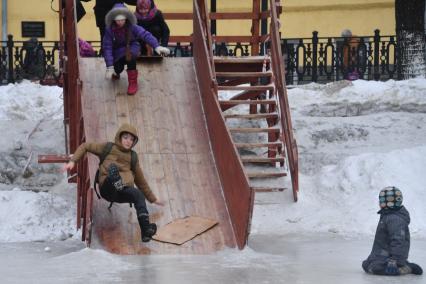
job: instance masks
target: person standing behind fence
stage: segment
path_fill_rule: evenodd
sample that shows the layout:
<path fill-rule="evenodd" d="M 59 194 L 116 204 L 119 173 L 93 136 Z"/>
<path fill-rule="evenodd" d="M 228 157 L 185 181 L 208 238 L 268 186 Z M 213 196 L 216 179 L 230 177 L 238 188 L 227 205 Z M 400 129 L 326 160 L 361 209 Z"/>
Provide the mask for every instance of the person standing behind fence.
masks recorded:
<path fill-rule="evenodd" d="M 343 59 L 342 63 L 344 78 L 348 80 L 355 80 L 359 79 L 359 73 L 357 69 L 358 65 L 357 55 L 358 51 L 359 42 L 359 38 L 353 35 L 350 29 L 346 29 L 342 31 L 341 35 L 344 39 L 343 48 L 342 46 Z"/>
<path fill-rule="evenodd" d="M 159 42 L 161 46 L 166 47 L 168 46 L 170 31 L 168 26 L 164 19 L 162 12 L 158 10 L 155 4 L 152 0 L 137 0 L 136 10 L 134 14 L 136 15 L 138 25 L 142 27 L 148 31 L 156 37 Z M 141 44 L 141 54 L 146 56 L 147 50 L 145 44 Z"/>

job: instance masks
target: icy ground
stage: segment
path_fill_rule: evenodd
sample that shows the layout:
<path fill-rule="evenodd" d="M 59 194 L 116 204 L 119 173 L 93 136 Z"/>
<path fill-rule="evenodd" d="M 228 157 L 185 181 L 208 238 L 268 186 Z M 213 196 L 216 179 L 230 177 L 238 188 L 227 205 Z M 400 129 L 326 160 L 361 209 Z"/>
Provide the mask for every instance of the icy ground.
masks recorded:
<path fill-rule="evenodd" d="M 2 283 L 220 283 L 399 283 L 404 280 L 413 283 L 425 283 L 424 277 L 406 276 L 402 279 L 369 276 L 362 271 L 360 264 L 370 251 L 378 218 L 378 204 L 377 195 L 382 186 L 397 185 L 404 193 L 404 204 L 411 213 L 412 221 L 410 227 L 412 235 L 410 259 L 426 267 L 426 222 L 425 218 L 426 152 L 426 79 L 415 79 L 406 81 L 370 82 L 362 81 L 333 83 L 325 85 L 311 84 L 290 89 L 288 93 L 300 160 L 300 190 L 298 203 L 292 203 L 291 190 L 281 193 L 263 193 L 256 196 L 249 247 L 242 251 L 226 250 L 210 256 L 116 256 L 103 251 L 84 248 L 75 229 L 75 190 L 58 171 L 58 165 L 37 165 L 37 154 L 64 153 L 61 88 L 45 87 L 26 81 L 22 83 L 0 87 L 0 150 L 0 273 Z"/>

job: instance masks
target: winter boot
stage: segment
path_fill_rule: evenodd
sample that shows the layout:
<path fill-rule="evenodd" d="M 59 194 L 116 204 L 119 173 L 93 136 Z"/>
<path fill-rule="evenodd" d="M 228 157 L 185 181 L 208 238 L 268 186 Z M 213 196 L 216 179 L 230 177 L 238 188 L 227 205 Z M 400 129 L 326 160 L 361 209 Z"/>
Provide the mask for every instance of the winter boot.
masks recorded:
<path fill-rule="evenodd" d="M 120 175 L 118 167 L 114 164 L 111 164 L 108 169 L 108 178 L 111 183 L 115 188 L 117 191 L 121 191 L 124 187 L 124 185 Z"/>
<path fill-rule="evenodd" d="M 129 82 L 127 93 L 129 95 L 135 95 L 138 89 L 138 70 L 127 70 L 128 78 L 128 84 Z"/>
<path fill-rule="evenodd" d="M 411 269 L 411 273 L 417 275 L 422 275 L 423 271 L 421 267 L 418 265 L 414 263 L 407 263 L 407 264 Z"/>
<path fill-rule="evenodd" d="M 154 223 L 149 223 L 149 216 L 147 215 L 143 215 L 137 218 L 140 226 L 142 237 L 142 242 L 148 242 L 150 241 L 152 236 L 156 234 L 157 228 L 156 224 Z"/>

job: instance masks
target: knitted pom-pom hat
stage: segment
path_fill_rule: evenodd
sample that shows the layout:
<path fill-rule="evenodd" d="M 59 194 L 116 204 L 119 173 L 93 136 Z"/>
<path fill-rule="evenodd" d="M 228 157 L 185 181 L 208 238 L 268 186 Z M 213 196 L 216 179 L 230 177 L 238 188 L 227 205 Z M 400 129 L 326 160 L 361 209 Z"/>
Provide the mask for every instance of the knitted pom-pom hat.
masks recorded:
<path fill-rule="evenodd" d="M 401 207 L 402 205 L 403 198 L 402 193 L 398 188 L 393 186 L 389 186 L 382 189 L 379 194 L 379 204 L 381 209 L 395 209 Z"/>

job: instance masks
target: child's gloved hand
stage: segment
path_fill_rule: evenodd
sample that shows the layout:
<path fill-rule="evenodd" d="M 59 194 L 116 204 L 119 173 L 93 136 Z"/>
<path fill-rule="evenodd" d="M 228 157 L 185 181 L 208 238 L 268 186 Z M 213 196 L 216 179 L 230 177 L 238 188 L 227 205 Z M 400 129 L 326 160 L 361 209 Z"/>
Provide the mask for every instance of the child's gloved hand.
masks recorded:
<path fill-rule="evenodd" d="M 107 79 L 112 79 L 113 74 L 115 74 L 114 68 L 113 66 L 109 66 L 109 68 L 108 66 L 106 70 L 105 77 Z"/>
<path fill-rule="evenodd" d="M 388 275 L 399 275 L 399 271 L 397 265 L 396 260 L 390 259 L 392 260 L 389 260 L 385 269 L 385 273 Z"/>
<path fill-rule="evenodd" d="M 155 52 L 160 55 L 166 56 L 170 54 L 170 50 L 168 48 L 160 46 L 159 46 L 155 48 Z"/>

